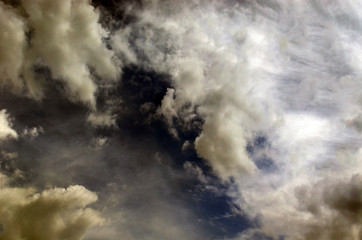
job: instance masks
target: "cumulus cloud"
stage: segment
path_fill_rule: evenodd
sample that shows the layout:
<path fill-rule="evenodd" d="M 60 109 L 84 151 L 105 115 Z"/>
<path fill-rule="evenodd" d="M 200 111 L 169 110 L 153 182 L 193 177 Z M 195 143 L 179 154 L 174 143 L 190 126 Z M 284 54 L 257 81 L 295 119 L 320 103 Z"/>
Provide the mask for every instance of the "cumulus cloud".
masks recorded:
<path fill-rule="evenodd" d="M 33 69 L 38 66 L 44 66 L 50 69 L 52 78 L 63 82 L 70 99 L 83 102 L 94 108 L 95 104 L 95 94 L 97 87 L 92 71 L 103 79 L 117 79 L 120 70 L 115 64 L 112 51 L 106 48 L 104 40 L 109 34 L 99 24 L 99 12 L 86 1 L 41 1 L 23 0 L 17 10 L 0 3 L 3 29 L 1 36 L 1 62 L 2 82 L 5 86 L 9 85 L 21 93 L 24 81 L 28 95 L 36 99 L 41 99 L 44 94 L 45 79 L 40 78 Z"/>
<path fill-rule="evenodd" d="M 205 161 L 214 175 L 229 187 L 227 193 L 254 224 L 254 228 L 244 231 L 236 239 L 357 239 L 361 239 L 361 177 L 357 174 L 362 171 L 361 100 L 361 15 L 357 12 L 362 6 L 358 0 L 314 1 L 261 0 L 249 1 L 143 1 L 139 4 L 126 1 L 118 6 L 124 10 L 120 29 L 111 36 L 99 24 L 100 13 L 86 1 L 67 1 L 24 0 L 15 9 L 0 2 L 0 27 L 5 30 L 0 33 L 0 85 L 19 94 L 26 93 L 37 100 L 43 97 L 49 76 L 37 72 L 38 67 L 48 68 L 52 79 L 61 82 L 67 97 L 73 101 L 86 103 L 95 110 L 96 104 L 103 105 L 99 111 L 78 113 L 69 121 L 64 117 L 49 122 L 56 125 L 49 129 L 41 123 L 48 132 L 40 135 L 40 128 L 25 129 L 23 135 L 37 137 L 33 142 L 36 153 L 48 139 L 53 143 L 40 158 L 42 170 L 46 169 L 37 181 L 89 181 L 91 185 L 109 184 L 103 193 L 108 198 L 102 202 L 111 207 L 107 212 L 113 219 L 116 226 L 94 230 L 94 238 L 117 238 L 120 234 L 130 239 L 138 239 L 148 234 L 150 239 L 200 239 L 195 226 L 186 223 L 198 219 L 188 212 L 180 218 L 184 205 L 177 203 L 178 209 L 171 212 L 176 201 L 166 178 L 161 167 L 165 158 L 158 155 L 150 160 L 154 153 L 148 149 L 158 147 L 147 142 L 138 144 L 143 128 L 131 129 L 144 120 L 137 117 L 148 117 L 147 124 L 158 117 L 162 118 L 171 136 L 177 141 L 186 141 L 181 149 L 185 153 L 196 151 L 197 156 Z M 7 215 L 2 234 L 21 236 L 22 232 L 39 226 L 19 219 L 24 214 L 40 221 L 54 221 L 53 227 L 43 233 L 64 237 L 59 229 L 69 223 L 73 239 L 80 239 L 87 227 L 100 223 L 101 219 L 87 222 L 80 216 L 99 216 L 84 208 L 91 201 L 74 193 L 82 192 L 91 199 L 93 195 L 80 187 L 47 190 L 38 195 L 26 188 L 15 189 L 4 186 L 1 191 L 9 190 L 14 207 L 4 199 L 4 210 L 15 208 L 14 220 Z M 109 96 L 125 93 L 122 87 L 100 83 L 104 79 L 117 79 L 123 64 L 129 64 L 129 82 L 142 89 L 143 85 L 136 81 L 138 70 L 153 77 L 152 84 L 158 81 L 156 74 L 167 75 L 160 99 L 134 103 L 133 93 L 127 94 L 126 104 L 119 103 L 122 96 Z M 182 170 L 206 186 L 212 178 L 188 158 Z M 0 113 L 0 139 L 17 138 L 8 114 L 3 109 Z M 72 209 L 51 205 L 47 216 L 31 210 L 55 201 L 56 195 Z M 126 140 L 118 142 L 112 136 L 116 121 Z M 131 109 L 135 106 L 137 118 L 132 110 L 123 122 L 121 108 Z M 105 90 L 104 99 L 96 99 L 97 90 Z M 28 236 L 41 239 L 43 231 L 37 231 Z M 137 141 L 127 140 L 133 132 L 137 132 Z M 197 119 L 200 126 L 196 131 L 192 126 Z M 80 227 L 74 227 L 73 222 L 80 218 Z M 0 177 L 0 185 L 6 186 L 6 181 Z M 96 128 L 89 130 L 84 121 Z M 79 198 L 70 200 L 70 192 Z M 85 168 L 91 160 L 92 170 Z M 124 207 L 123 213 L 112 211 Z M 83 156 L 75 162 L 72 156 Z M 64 180 L 57 175 L 70 177 Z M 176 172 L 167 177 L 175 178 Z M 59 140 L 59 132 L 65 138 Z M 76 208 L 77 214 L 69 213 Z M 92 166 L 99 166 L 99 171 Z"/>
<path fill-rule="evenodd" d="M 246 151 L 246 145 L 247 143 L 244 137 L 244 132 L 239 127 L 237 120 L 226 120 L 228 118 L 227 113 L 224 115 L 219 115 L 213 119 L 206 119 L 203 127 L 203 131 L 200 136 L 196 139 L 195 144 L 196 149 L 199 155 L 209 161 L 215 173 L 225 179 L 232 176 L 241 176 L 245 173 L 252 173 L 256 171 L 256 166 L 249 158 Z"/>
<path fill-rule="evenodd" d="M 81 186 L 73 186 L 66 188 L 55 188 L 46 190 L 40 193 L 31 188 L 15 188 L 9 187 L 4 184 L 0 189 L 0 221 L 2 228 L 0 235 L 0 239 L 5 240 L 28 239 L 67 239 L 78 240 L 82 239 L 87 229 L 105 222 L 100 216 L 98 212 L 85 207 L 97 200 L 97 195 Z"/>

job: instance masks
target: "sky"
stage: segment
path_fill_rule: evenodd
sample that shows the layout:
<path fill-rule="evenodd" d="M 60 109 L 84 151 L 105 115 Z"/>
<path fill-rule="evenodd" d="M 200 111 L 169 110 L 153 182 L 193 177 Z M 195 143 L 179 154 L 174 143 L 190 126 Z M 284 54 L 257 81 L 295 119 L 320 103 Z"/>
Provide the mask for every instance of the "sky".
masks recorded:
<path fill-rule="evenodd" d="M 275 240 L 362 240 L 362 0 L 148 0 L 0 0 L 0 240 Z"/>

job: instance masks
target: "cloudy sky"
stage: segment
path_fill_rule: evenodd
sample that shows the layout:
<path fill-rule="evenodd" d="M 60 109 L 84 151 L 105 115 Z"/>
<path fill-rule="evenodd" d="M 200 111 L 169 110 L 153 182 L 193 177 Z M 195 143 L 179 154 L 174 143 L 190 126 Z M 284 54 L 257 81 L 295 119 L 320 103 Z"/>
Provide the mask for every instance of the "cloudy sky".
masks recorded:
<path fill-rule="evenodd" d="M 362 240 L 362 0 L 175 0 L 0 0 L 0 240 L 271 240 Z"/>

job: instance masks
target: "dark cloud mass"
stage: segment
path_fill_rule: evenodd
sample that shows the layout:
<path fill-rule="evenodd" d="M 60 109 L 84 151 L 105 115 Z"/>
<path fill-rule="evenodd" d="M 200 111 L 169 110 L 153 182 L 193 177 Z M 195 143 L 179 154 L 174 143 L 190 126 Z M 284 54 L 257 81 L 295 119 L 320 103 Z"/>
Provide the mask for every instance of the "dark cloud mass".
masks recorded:
<path fill-rule="evenodd" d="M 218 240 L 362 240 L 362 137 L 361 132 L 362 80 L 361 0 L 314 1 L 262 0 L 229 1 L 123 0 L 0 0 L 0 240 L 141 240 Z"/>

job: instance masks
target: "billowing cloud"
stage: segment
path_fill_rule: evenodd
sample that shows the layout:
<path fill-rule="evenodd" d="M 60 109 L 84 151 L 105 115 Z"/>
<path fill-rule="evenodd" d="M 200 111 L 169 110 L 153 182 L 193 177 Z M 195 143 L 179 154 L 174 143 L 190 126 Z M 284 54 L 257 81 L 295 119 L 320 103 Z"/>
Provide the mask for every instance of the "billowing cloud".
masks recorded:
<path fill-rule="evenodd" d="M 311 188 L 318 182 L 333 176 L 340 178 L 350 178 L 361 170 L 360 157 L 361 142 L 360 125 L 361 84 L 357 53 L 361 46 L 359 42 L 361 29 L 360 25 L 361 15 L 356 12 L 361 6 L 360 1 L 349 1 L 345 7 L 338 8 L 345 3 L 338 1 L 331 3 L 310 1 L 294 2 L 280 0 L 272 2 L 262 1 L 247 1 L 232 3 L 228 1 L 208 2 L 201 1 L 197 2 L 185 1 L 181 3 L 170 2 L 146 1 L 143 8 L 134 12 L 138 20 L 127 26 L 130 35 L 123 35 L 118 38 L 130 42 L 129 46 L 135 50 L 138 59 L 137 63 L 145 67 L 169 74 L 171 87 L 167 91 L 156 113 L 163 115 L 171 135 L 178 138 L 197 116 L 203 119 L 202 130 L 194 140 L 197 155 L 207 162 L 216 176 L 226 181 L 232 179 L 235 186 L 228 191 L 235 201 L 259 226 L 245 233 L 242 238 L 257 239 L 270 236 L 276 238 L 303 239 L 308 214 L 298 208 L 299 202 L 294 193 L 302 185 Z M 313 223 L 316 229 L 331 228 L 329 224 Z M 333 233 L 321 233 L 320 237 L 332 238 Z M 324 221 L 336 219 L 326 215 Z M 341 217 L 340 221 L 348 224 L 348 220 Z"/>
<path fill-rule="evenodd" d="M 261 61 L 266 57 L 268 49 L 267 35 L 255 26 L 242 23 L 244 16 L 240 15 L 230 18 L 222 15 L 213 4 L 209 6 L 202 4 L 194 6 L 191 2 L 179 3 L 180 12 L 170 15 L 174 5 L 166 2 L 162 7 L 154 2 L 147 5 L 147 9 L 139 13 L 140 20 L 129 27 L 132 36 L 135 36 L 134 44 L 137 50 L 142 53 L 139 58 L 139 63 L 162 72 L 168 72 L 172 77 L 171 87 L 167 92 L 157 112 L 165 116 L 171 132 L 177 138 L 177 133 L 173 124 L 173 119 L 181 118 L 186 128 L 192 121 L 195 116 L 201 116 L 205 121 L 201 135 L 196 140 L 195 145 L 199 156 L 207 160 L 217 174 L 224 179 L 237 175 L 253 174 L 256 170 L 256 166 L 246 153 L 247 142 L 256 126 L 267 125 L 268 121 L 263 119 L 262 114 L 265 109 L 259 98 L 261 94 L 269 89 L 270 83 L 260 85 L 270 79 L 262 73 L 279 71 L 275 69 L 268 69 L 270 64 L 265 64 L 260 71 Z M 242 24 L 237 30 L 235 25 L 236 21 Z M 254 88 L 258 88 L 262 92 L 250 91 Z M 168 10 L 159 13 L 159 8 Z M 125 42 L 128 37 L 122 36 Z M 219 24 L 220 16 L 223 22 Z"/>
<path fill-rule="evenodd" d="M 81 186 L 73 186 L 66 188 L 56 188 L 45 190 L 39 194 L 33 188 L 16 188 L 5 186 L 0 187 L 0 219 L 1 226 L 0 239 L 5 240 L 32 239 L 65 239 L 78 240 L 82 239 L 86 230 L 91 227 L 102 224 L 105 221 L 100 216 L 98 212 L 85 207 L 97 200 L 97 195 Z"/>
<path fill-rule="evenodd" d="M 0 25 L 5 31 L 0 32 L 0 83 L 5 94 L 0 100 L 1 109 L 8 109 L 14 120 L 14 126 L 6 110 L 0 112 L 1 139 L 17 138 L 17 129 L 25 129 L 18 141 L 4 141 L 1 152 L 4 159 L 2 170 L 8 174 L 18 172 L 29 186 L 63 186 L 80 184 L 100 192 L 100 200 L 97 206 L 112 224 L 94 229 L 86 235 L 87 239 L 118 239 L 123 236 L 128 239 L 241 239 L 245 240 L 276 239 L 296 240 L 313 239 L 361 239 L 361 176 L 362 167 L 361 56 L 361 0 L 313 1 L 262 0 L 228 1 L 160 1 L 154 0 L 95 3 L 105 6 L 96 9 L 86 0 L 23 0 L 12 7 L 0 2 Z M 94 201 L 94 195 L 81 187 L 50 189 L 38 194 L 27 188 L 11 188 L 2 183 L 14 199 L 14 207 L 4 199 L 4 212 L 14 208 L 16 220 L 6 216 L 2 234 L 22 234 L 39 238 L 45 234 L 53 234 L 62 240 L 62 226 L 70 225 L 69 233 L 74 233 L 70 239 L 80 239 L 87 228 L 103 222 L 94 211 L 85 210 L 86 205 Z M 213 225 L 215 219 L 222 221 L 237 214 L 249 222 L 222 228 L 222 233 L 217 236 L 208 233 L 220 226 Z M 53 221 L 55 226 L 48 231 L 25 232 L 39 226 L 19 220 L 22 214 L 44 221 Z M 217 195 L 224 199 L 211 207 L 207 206 Z M 47 98 L 42 102 L 24 101 L 25 95 L 34 99 Z M 43 204 L 47 206 L 49 215 L 42 215 Z M 224 214 L 214 217 L 210 212 L 219 210 Z M 73 227 L 73 219 L 80 219 L 79 227 Z M 226 234 L 233 227 L 235 235 Z M 108 78 L 121 81 L 109 83 Z M 11 184 L 22 184 L 14 180 Z"/>
<path fill-rule="evenodd" d="M 45 82 L 49 80 L 36 74 L 35 68 L 43 66 L 50 68 L 52 78 L 65 83 L 64 87 L 70 99 L 83 102 L 94 108 L 96 103 L 94 97 L 97 87 L 95 77 L 90 73 L 93 71 L 104 80 L 109 79 L 116 80 L 119 74 L 119 69 L 114 62 L 113 52 L 106 48 L 105 39 L 108 34 L 99 23 L 99 12 L 86 1 L 55 1 L 23 0 L 18 9 L 14 9 L 1 3 L 3 30 L 1 36 L 1 68 L 3 85 L 12 87 L 18 92 L 22 92 L 24 81 L 28 95 L 36 99 L 41 99 L 44 94 Z"/>

